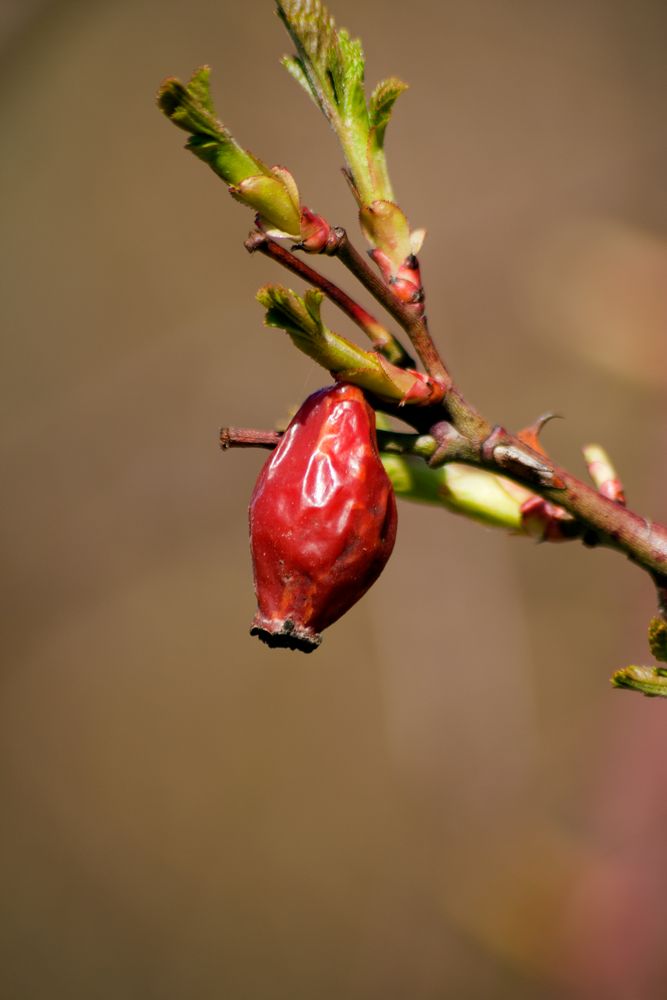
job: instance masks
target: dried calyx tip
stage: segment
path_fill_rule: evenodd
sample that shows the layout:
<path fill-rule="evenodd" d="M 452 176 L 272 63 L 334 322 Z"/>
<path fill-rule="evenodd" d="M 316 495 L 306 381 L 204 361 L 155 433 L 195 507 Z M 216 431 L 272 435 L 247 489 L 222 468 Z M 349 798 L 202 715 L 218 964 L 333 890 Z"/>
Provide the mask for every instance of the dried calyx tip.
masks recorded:
<path fill-rule="evenodd" d="M 250 636 L 256 636 L 271 648 L 283 648 L 306 653 L 310 653 L 317 649 L 321 643 L 321 636 L 316 633 L 298 628 L 292 620 L 286 619 L 282 624 L 272 623 L 273 627 L 268 629 L 266 626 L 253 623 L 250 630 Z"/>

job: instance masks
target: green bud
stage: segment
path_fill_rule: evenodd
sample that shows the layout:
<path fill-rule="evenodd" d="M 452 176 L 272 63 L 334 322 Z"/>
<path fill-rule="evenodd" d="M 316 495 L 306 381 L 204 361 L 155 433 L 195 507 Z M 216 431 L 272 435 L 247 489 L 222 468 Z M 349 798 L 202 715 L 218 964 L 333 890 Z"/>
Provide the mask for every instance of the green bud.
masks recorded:
<path fill-rule="evenodd" d="M 239 145 L 226 127 L 216 118 L 210 91 L 210 68 L 205 66 L 197 70 L 187 85 L 172 77 L 165 81 L 158 94 L 158 105 L 165 115 L 177 126 L 191 134 L 186 147 L 224 180 L 234 198 L 259 213 L 261 226 L 271 235 L 300 238 L 300 210 L 298 190 L 292 176 L 283 168 L 271 168 Z"/>
<path fill-rule="evenodd" d="M 228 188 L 234 198 L 252 208 L 259 213 L 263 228 L 268 235 L 276 237 L 289 236 L 298 240 L 300 233 L 300 210 L 298 200 L 294 202 L 291 191 L 279 176 L 258 175 L 245 178 L 238 185 Z"/>
<path fill-rule="evenodd" d="M 392 270 L 396 270 L 413 251 L 408 220 L 397 204 L 385 200 L 377 200 L 360 208 L 359 219 L 363 233 L 371 244 L 382 251 L 393 266 Z"/>
<path fill-rule="evenodd" d="M 257 299 L 266 310 L 265 325 L 285 330 L 298 348 L 340 380 L 356 385 L 383 400 L 399 404 L 422 405 L 429 403 L 439 388 L 429 377 L 421 373 L 395 366 L 377 353 L 367 351 L 328 329 L 321 320 L 320 311 L 323 293 L 312 289 L 302 298 L 291 290 L 279 285 L 268 285 L 258 292 Z"/>
<path fill-rule="evenodd" d="M 637 691 L 649 697 L 667 697 L 667 671 L 657 667 L 638 666 L 632 665 L 615 672 L 610 680 L 613 687 L 625 688 Z"/>
<path fill-rule="evenodd" d="M 277 0 L 277 10 L 296 48 L 296 55 L 283 58 L 283 64 L 320 108 L 338 136 L 349 168 L 352 184 L 360 204 L 367 205 L 378 200 L 394 201 L 386 164 L 384 149 L 385 132 L 396 100 L 408 86 L 396 78 L 386 79 L 378 85 L 367 102 L 364 88 L 365 60 L 361 43 L 351 37 L 344 28 L 338 28 L 322 0 Z"/>
<path fill-rule="evenodd" d="M 382 453 L 381 458 L 397 495 L 414 501 L 439 504 L 456 513 L 461 514 L 490 526 L 500 527 L 513 531 L 521 531 L 521 504 L 504 487 L 501 479 L 493 474 L 458 463 L 452 463 L 436 468 L 429 467 L 422 459 L 412 455 L 398 455 Z"/>
<path fill-rule="evenodd" d="M 165 115 L 176 125 L 192 135 L 186 147 L 210 165 L 218 175 L 230 185 L 237 184 L 245 178 L 258 174 L 270 174 L 269 168 L 239 145 L 225 126 L 216 118 L 210 91 L 210 67 L 204 66 L 196 71 L 187 85 L 175 78 L 165 80 L 158 93 L 158 105 Z"/>

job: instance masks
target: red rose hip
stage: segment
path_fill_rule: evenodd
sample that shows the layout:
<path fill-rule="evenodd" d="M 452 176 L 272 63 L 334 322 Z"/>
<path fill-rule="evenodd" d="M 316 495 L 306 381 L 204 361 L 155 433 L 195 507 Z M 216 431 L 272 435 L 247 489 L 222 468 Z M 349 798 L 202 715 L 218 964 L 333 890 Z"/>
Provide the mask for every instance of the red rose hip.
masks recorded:
<path fill-rule="evenodd" d="M 396 533 L 397 514 L 393 490 L 378 454 L 374 413 L 357 387 L 345 383 L 320 390 L 306 399 L 260 473 L 250 501 L 250 536 L 258 609 L 250 631 L 270 646 L 312 651 L 321 643 L 320 632 L 338 619 L 356 603 L 378 577 L 392 552 Z"/>

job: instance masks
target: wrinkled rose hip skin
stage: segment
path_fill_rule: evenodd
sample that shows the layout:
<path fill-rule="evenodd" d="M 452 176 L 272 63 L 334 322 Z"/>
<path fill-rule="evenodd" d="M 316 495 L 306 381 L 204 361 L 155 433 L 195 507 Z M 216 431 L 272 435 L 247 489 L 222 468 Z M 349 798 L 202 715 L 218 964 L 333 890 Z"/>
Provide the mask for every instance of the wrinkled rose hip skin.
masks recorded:
<path fill-rule="evenodd" d="M 269 645 L 311 652 L 321 643 L 320 632 L 338 619 L 356 603 L 379 576 L 393 550 L 397 520 L 395 496 L 378 454 L 374 413 L 357 387 L 345 383 L 320 390 L 306 399 L 259 475 L 250 503 L 250 535 L 258 609 L 250 631 Z"/>

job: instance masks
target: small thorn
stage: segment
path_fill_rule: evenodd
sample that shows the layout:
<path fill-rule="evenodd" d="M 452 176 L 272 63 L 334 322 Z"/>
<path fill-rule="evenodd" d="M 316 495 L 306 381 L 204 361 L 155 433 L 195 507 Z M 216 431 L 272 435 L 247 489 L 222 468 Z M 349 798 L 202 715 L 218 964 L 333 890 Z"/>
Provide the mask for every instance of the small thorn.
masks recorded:
<path fill-rule="evenodd" d="M 518 432 L 517 437 L 534 450 L 543 455 L 547 454 L 539 439 L 539 435 L 546 424 L 553 419 L 562 419 L 562 415 L 552 412 L 548 412 L 538 417 L 536 421 L 532 424 Z"/>

